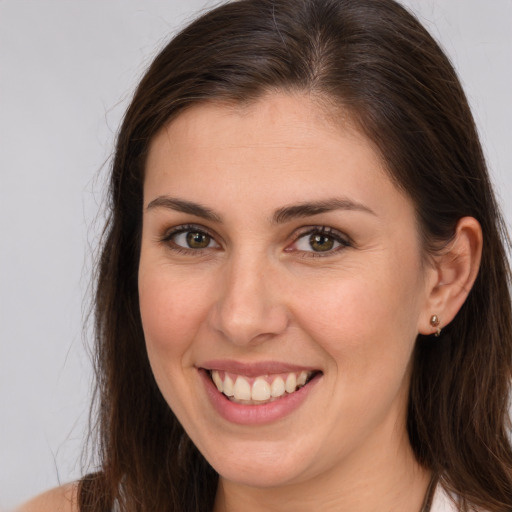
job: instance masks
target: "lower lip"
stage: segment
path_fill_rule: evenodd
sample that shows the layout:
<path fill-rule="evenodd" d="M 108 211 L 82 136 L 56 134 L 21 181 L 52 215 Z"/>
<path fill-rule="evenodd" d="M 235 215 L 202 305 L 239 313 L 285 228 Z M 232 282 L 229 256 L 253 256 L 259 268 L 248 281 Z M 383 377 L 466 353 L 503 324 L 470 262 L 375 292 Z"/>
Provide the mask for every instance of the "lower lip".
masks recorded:
<path fill-rule="evenodd" d="M 199 373 L 205 385 L 206 392 L 213 406 L 220 415 L 229 422 L 242 425 L 257 425 L 271 423 L 287 416 L 300 407 L 320 378 L 321 374 L 316 375 L 310 382 L 293 393 L 285 395 L 277 400 L 265 404 L 257 405 L 251 405 L 239 404 L 231 401 L 222 393 L 218 391 L 206 370 L 200 368 Z"/>

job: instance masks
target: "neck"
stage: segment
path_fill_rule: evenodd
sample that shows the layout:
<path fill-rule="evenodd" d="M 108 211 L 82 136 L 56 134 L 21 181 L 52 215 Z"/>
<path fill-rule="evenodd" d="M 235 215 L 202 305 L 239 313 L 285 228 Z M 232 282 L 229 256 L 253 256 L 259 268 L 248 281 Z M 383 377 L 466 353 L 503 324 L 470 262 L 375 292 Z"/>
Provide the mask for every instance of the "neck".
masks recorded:
<path fill-rule="evenodd" d="M 345 512 L 420 512 L 431 477 L 430 472 L 421 467 L 415 459 L 407 439 L 401 439 L 399 445 L 392 443 L 367 447 L 366 453 L 353 454 L 336 467 L 326 472 L 281 486 L 269 488 L 255 488 L 220 478 L 214 509 L 215 512 L 233 512 L 243 510 L 247 512 L 259 512 L 270 510 L 277 512 L 298 512 L 314 510 Z M 383 439 L 375 441 L 381 443 Z"/>

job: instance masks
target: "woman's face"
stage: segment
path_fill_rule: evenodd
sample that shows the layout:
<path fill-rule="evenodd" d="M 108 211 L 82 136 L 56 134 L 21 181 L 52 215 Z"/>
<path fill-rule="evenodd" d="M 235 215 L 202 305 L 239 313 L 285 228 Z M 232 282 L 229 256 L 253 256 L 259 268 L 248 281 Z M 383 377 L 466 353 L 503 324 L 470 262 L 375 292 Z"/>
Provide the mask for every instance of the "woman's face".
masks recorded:
<path fill-rule="evenodd" d="M 213 103 L 192 107 L 163 129 L 151 143 L 145 176 L 143 224 L 139 279 L 140 307 L 150 363 L 161 392 L 194 443 L 224 479 L 254 486 L 278 486 L 362 466 L 386 451 L 395 456 L 406 448 L 405 419 L 411 354 L 421 321 L 432 312 L 426 310 L 429 269 L 424 269 L 413 205 L 391 182 L 370 142 L 350 126 L 334 126 L 308 97 L 273 93 L 246 107 Z"/>

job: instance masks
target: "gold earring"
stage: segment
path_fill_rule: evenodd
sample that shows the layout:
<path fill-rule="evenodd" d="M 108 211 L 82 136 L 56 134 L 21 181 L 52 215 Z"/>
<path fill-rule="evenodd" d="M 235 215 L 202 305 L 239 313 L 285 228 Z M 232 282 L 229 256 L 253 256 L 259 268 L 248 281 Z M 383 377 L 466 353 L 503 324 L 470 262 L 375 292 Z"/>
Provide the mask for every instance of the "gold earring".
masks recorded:
<path fill-rule="evenodd" d="M 439 337 L 441 332 L 441 328 L 439 327 L 440 323 L 440 319 L 439 319 L 438 315 L 434 314 L 433 316 L 432 314 L 430 321 L 430 325 L 435 328 L 436 328 L 436 332 L 434 333 L 436 337 Z"/>

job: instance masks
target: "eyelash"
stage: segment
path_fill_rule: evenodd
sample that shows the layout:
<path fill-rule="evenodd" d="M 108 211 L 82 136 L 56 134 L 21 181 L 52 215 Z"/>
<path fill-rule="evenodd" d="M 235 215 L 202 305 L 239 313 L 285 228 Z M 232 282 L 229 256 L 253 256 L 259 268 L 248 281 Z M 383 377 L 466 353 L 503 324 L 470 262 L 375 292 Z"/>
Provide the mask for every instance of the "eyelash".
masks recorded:
<path fill-rule="evenodd" d="M 296 235 L 292 244 L 290 245 L 296 245 L 300 240 L 309 236 L 311 241 L 312 235 L 319 235 L 327 237 L 333 240 L 334 242 L 339 244 L 337 248 L 330 249 L 324 252 L 311 250 L 312 251 L 299 251 L 302 258 L 309 258 L 328 257 L 354 245 L 348 236 L 341 233 L 333 228 L 326 226 L 309 226 L 301 229 Z M 285 251 L 290 253 L 289 245 Z"/>
<path fill-rule="evenodd" d="M 166 232 L 164 236 L 161 238 L 161 242 L 168 244 L 168 247 L 174 252 L 179 254 L 196 256 L 207 250 L 217 249 L 217 247 L 193 248 L 189 248 L 181 246 L 175 243 L 173 239 L 177 236 L 184 233 L 195 233 L 208 236 L 212 241 L 219 245 L 214 236 L 206 229 L 202 226 L 189 224 L 190 225 L 180 225 Z"/>
<path fill-rule="evenodd" d="M 206 251 L 217 250 L 220 246 L 215 237 L 209 230 L 199 225 L 188 224 L 178 226 L 169 231 L 167 231 L 160 241 L 167 244 L 172 251 L 179 254 L 198 256 L 202 254 Z M 287 245 L 284 252 L 294 252 L 290 247 L 297 244 L 304 238 L 308 236 L 319 235 L 329 238 L 335 243 L 340 244 L 336 247 L 325 251 L 301 250 L 295 251 L 300 253 L 301 257 L 306 258 L 327 257 L 337 253 L 345 248 L 354 246 L 349 237 L 330 227 L 324 226 L 308 226 L 301 229 L 294 234 L 292 243 Z M 218 246 L 216 247 L 192 248 L 184 247 L 175 243 L 173 239 L 179 235 L 186 233 L 195 233 L 207 236 L 212 241 Z"/>

